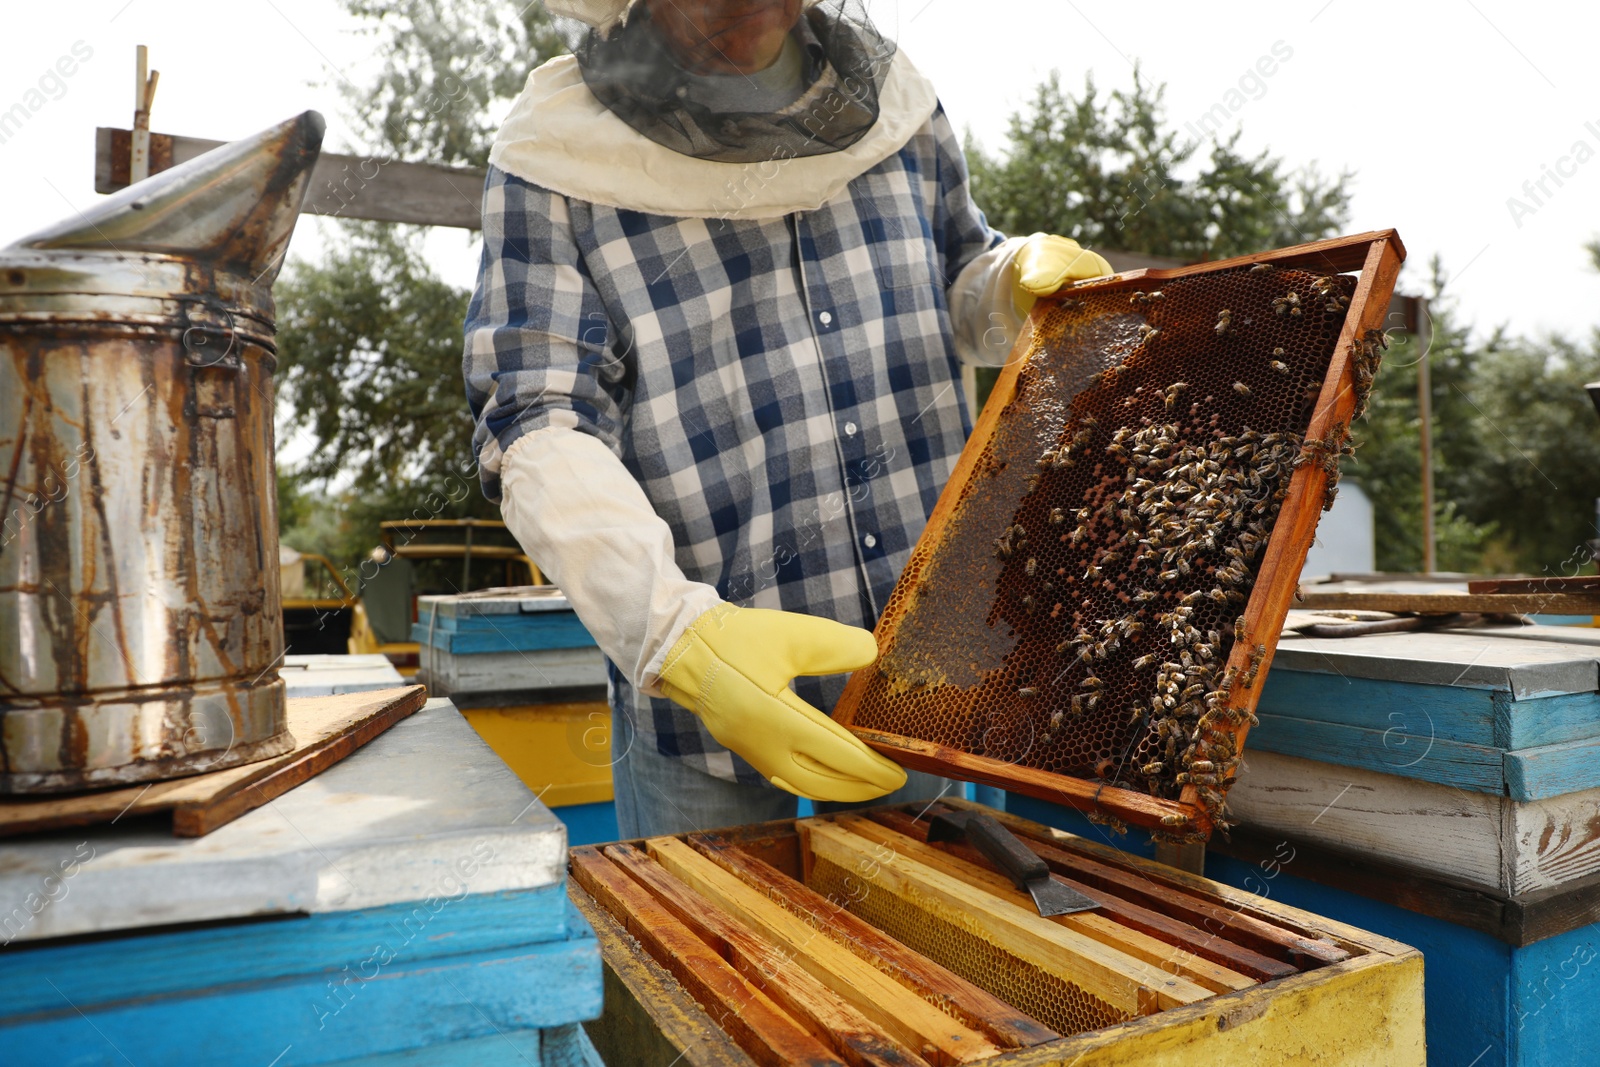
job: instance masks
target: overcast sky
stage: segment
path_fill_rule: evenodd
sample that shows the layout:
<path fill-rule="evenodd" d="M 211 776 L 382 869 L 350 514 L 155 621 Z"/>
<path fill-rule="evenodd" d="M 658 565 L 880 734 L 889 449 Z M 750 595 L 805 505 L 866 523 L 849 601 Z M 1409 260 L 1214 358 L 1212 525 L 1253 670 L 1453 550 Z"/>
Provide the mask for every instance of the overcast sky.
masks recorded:
<path fill-rule="evenodd" d="M 1002 146 L 1006 119 L 1053 68 L 1074 88 L 1091 72 L 1102 88 L 1127 87 L 1136 61 L 1153 81 L 1167 83 L 1170 119 L 1180 128 L 1221 105 L 1251 150 L 1266 147 L 1296 165 L 1315 162 L 1326 172 L 1355 171 L 1353 231 L 1395 226 L 1410 252 L 1402 289 L 1422 291 L 1429 257 L 1440 254 L 1467 317 L 1482 329 L 1506 322 L 1514 331 L 1584 333 L 1600 322 L 1600 278 L 1588 267 L 1581 243 L 1600 234 L 1600 69 L 1591 52 L 1600 32 L 1600 7 L 1575 3 L 1536 5 L 1498 0 L 1405 4 L 1359 0 L 1131 5 L 1043 0 L 906 0 L 871 4 L 875 19 L 933 80 L 958 128 L 969 128 L 990 148 Z M 21 102 L 31 117 L 0 144 L 0 241 L 9 241 L 93 203 L 93 128 L 131 125 L 134 45 L 145 43 L 162 75 L 151 122 L 154 130 L 223 139 L 249 134 L 309 107 L 327 115 L 332 149 L 352 147 L 335 85 L 373 62 L 370 40 L 355 33 L 334 0 L 61 0 L 10 7 L 0 39 L 0 113 Z M 440 231 L 429 244 L 439 271 L 458 284 L 471 284 L 476 245 L 464 231 Z M 318 221 L 301 227 L 291 254 L 315 255 L 320 247 Z M 63 56 L 72 76 L 54 73 Z"/>

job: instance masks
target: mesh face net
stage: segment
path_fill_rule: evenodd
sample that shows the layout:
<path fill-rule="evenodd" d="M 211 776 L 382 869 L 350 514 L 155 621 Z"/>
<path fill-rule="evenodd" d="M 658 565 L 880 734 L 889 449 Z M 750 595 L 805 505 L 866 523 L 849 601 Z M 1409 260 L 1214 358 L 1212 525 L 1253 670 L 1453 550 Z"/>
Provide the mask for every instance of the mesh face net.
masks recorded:
<path fill-rule="evenodd" d="M 645 137 L 685 155 L 722 162 L 757 163 L 824 154 L 848 148 L 868 132 L 879 115 L 879 94 L 895 54 L 895 45 L 877 32 L 857 0 L 822 0 L 806 8 L 790 35 L 798 49 L 799 73 L 793 92 L 776 101 L 759 76 L 748 77 L 750 110 L 738 110 L 739 81 L 732 81 L 734 103 L 710 107 L 697 98 L 705 79 L 684 69 L 652 19 L 649 7 L 641 1 L 630 9 L 627 21 L 606 34 L 588 27 L 575 51 L 586 83 L 599 101 Z M 743 76 L 719 75 L 725 97 L 729 81 Z"/>
<path fill-rule="evenodd" d="M 1313 462 L 1335 468 L 1344 440 L 1302 441 L 1355 288 L 1351 276 L 1259 267 L 1172 279 L 1149 293 L 1122 287 L 1088 290 L 1055 303 L 1039 325 L 1015 390 L 937 543 L 920 542 L 884 614 L 894 629 L 854 712 L 853 725 L 908 736 L 1027 767 L 1111 784 L 1171 800 L 1193 782 L 1208 807 L 1218 808 L 1236 765 L 1230 692 L 1260 683 L 1224 667 L 1237 640 L 1265 653 L 1243 626 L 1242 613 L 1296 467 Z"/>

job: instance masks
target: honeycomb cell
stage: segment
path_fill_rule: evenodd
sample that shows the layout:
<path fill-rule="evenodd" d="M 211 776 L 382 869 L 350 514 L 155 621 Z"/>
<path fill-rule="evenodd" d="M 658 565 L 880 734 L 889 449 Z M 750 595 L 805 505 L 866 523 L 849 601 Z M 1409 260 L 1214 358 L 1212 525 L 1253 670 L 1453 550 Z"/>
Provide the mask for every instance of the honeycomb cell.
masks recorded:
<path fill-rule="evenodd" d="M 1021 959 L 984 936 L 982 928 L 967 929 L 909 903 L 876 885 L 861 893 L 859 880 L 837 865 L 821 858 L 814 860 L 808 884 L 819 893 L 846 904 L 847 909 L 880 930 L 1063 1035 L 1075 1034 L 1110 1026 L 1133 1017 L 1078 986 Z"/>
<path fill-rule="evenodd" d="M 1242 614 L 1295 469 L 1316 462 L 1334 479 L 1347 443 L 1342 428 L 1320 440 L 1303 441 L 1356 285 L 1352 276 L 1258 266 L 1172 279 L 1149 291 L 1124 286 L 1076 290 L 1042 315 L 1015 386 L 937 544 L 919 543 L 885 612 L 895 628 L 853 711 L 853 725 L 911 737 L 1015 764 L 1175 799 L 1191 783 L 1216 815 L 1236 765 L 1229 692 L 1253 684 L 1265 647 L 1253 651 L 1242 673 L 1224 668 L 1243 631 Z M 1354 359 L 1359 408 L 1376 372 L 1377 340 L 1361 341 Z"/>

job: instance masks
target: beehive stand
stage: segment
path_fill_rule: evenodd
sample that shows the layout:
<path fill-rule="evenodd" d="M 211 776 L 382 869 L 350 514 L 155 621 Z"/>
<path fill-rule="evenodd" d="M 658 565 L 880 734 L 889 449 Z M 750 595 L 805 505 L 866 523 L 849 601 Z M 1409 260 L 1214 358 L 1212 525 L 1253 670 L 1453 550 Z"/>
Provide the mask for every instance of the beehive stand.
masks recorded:
<path fill-rule="evenodd" d="M 928 842 L 929 821 L 948 807 L 920 805 L 571 850 L 570 895 L 596 930 L 608 968 L 607 1015 L 590 1029 L 607 1063 L 714 1065 L 838 1064 L 915 1067 L 966 1063 L 1103 1065 L 1179 1061 L 1141 1058 L 1183 1047 L 1194 1062 L 1287 1062 L 1295 1051 L 1315 1047 L 1322 1063 L 1421 1063 L 1421 957 L 1403 946 L 1150 864 L 1003 813 L 995 813 L 1067 884 L 1099 902 L 1098 910 L 1041 919 L 1028 898 L 969 844 Z M 1336 1020 L 1355 1010 L 1375 1012 L 1373 1025 L 1343 1026 Z"/>
<path fill-rule="evenodd" d="M 1394 231 L 1382 231 L 1174 270 L 1143 270 L 1085 283 L 1037 305 L 878 624 L 879 662 L 853 675 L 834 716 L 875 748 L 911 767 L 1008 788 L 1187 841 L 1204 840 L 1219 817 L 1321 509 L 1330 506 L 1352 421 L 1364 408 L 1385 340 L 1380 330 L 1404 252 Z"/>

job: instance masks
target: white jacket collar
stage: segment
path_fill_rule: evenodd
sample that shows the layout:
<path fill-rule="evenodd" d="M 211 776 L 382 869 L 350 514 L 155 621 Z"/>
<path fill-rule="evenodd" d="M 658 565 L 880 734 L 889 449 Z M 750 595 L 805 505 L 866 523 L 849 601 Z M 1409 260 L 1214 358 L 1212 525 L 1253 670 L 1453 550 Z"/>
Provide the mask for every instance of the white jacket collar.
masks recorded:
<path fill-rule="evenodd" d="M 839 194 L 849 182 L 902 148 L 932 115 L 938 102 L 932 85 L 898 49 L 879 94 L 880 115 L 870 130 L 850 148 L 829 154 L 745 164 L 724 163 L 685 156 L 644 137 L 603 106 L 586 87 L 575 56 L 556 57 L 533 71 L 492 145 L 489 161 L 504 171 L 556 193 L 597 204 L 674 217 L 765 219 L 816 209 Z"/>

